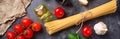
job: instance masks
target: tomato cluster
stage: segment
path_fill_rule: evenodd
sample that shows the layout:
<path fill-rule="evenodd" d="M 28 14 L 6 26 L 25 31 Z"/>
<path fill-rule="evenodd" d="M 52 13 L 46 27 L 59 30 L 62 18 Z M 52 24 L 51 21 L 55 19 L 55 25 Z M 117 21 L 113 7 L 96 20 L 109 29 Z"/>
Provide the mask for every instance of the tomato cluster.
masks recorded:
<path fill-rule="evenodd" d="M 38 22 L 33 22 L 32 24 L 32 20 L 29 18 L 23 18 L 21 22 L 21 24 L 16 24 L 13 28 L 14 32 L 12 31 L 7 32 L 6 35 L 7 39 L 29 39 L 33 37 L 34 33 L 34 31 L 37 32 L 41 30 L 41 28 L 42 28 L 40 23 Z"/>

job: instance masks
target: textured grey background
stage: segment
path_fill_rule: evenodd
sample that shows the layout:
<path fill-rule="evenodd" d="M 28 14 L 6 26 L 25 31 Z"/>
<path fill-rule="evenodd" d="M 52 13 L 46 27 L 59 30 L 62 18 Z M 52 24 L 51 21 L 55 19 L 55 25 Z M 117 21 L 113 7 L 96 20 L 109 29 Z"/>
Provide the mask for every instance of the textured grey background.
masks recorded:
<path fill-rule="evenodd" d="M 100 5 L 109 1 L 110 0 L 89 0 L 89 2 L 90 2 L 88 6 L 84 7 L 83 5 L 79 4 L 80 3 L 76 0 L 67 0 L 70 1 L 69 4 L 66 4 L 70 6 L 67 6 L 59 4 L 54 0 L 32 0 L 31 4 L 30 5 L 27 9 L 27 16 L 24 17 L 29 17 L 29 18 L 33 20 L 31 21 L 38 21 L 42 23 L 42 26 L 44 23 L 44 22 L 38 19 L 34 13 L 33 9 L 37 6 L 41 4 L 43 4 L 47 5 L 47 8 L 48 6 L 50 10 L 53 14 L 54 8 L 57 8 L 55 7 L 60 6 L 64 9 L 66 13 L 65 12 L 65 17 L 70 16 L 76 14 L 80 12 L 82 12 L 86 10 L 88 10 L 95 7 Z M 95 34 L 94 29 L 93 32 L 92 36 L 88 39 L 120 39 L 120 12 L 119 14 L 120 10 L 120 8 L 118 8 L 119 10 L 118 9 L 115 13 L 107 15 L 97 18 L 90 20 L 85 22 L 84 25 L 88 25 L 93 28 L 94 24 L 95 24 L 100 21 L 102 21 L 107 25 L 109 26 L 107 26 L 109 30 L 108 30 L 107 34 L 106 34 L 103 36 L 99 36 Z M 35 33 L 34 34 L 33 38 L 31 39 L 68 39 L 66 37 L 67 33 L 71 32 L 74 33 L 75 33 L 75 31 L 80 27 L 78 26 L 73 25 L 75 26 L 73 27 L 71 27 L 61 31 L 50 36 L 51 35 L 48 35 L 46 31 L 44 26 L 41 27 L 43 27 L 42 30 L 42 31 Z M 21 19 L 22 18 L 17 19 L 13 24 L 14 25 L 10 25 L 12 26 L 7 30 L 9 31 L 13 31 L 13 26 L 18 23 L 20 23 Z M 5 36 L 5 35 L 1 36 L 0 35 L 0 39 L 6 39 Z M 82 37 L 82 35 L 83 34 L 79 33 L 80 37 Z M 71 18 L 70 20 L 72 20 Z"/>

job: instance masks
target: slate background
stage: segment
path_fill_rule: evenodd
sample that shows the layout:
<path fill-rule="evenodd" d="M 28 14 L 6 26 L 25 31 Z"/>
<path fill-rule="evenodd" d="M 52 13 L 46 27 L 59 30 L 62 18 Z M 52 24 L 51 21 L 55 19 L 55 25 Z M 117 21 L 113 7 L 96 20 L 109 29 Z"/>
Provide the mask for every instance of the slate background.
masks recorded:
<path fill-rule="evenodd" d="M 31 21 L 38 21 L 42 23 L 43 26 L 44 22 L 38 19 L 34 13 L 33 10 L 35 7 L 41 4 L 46 4 L 49 8 L 52 13 L 53 13 L 55 7 L 60 6 L 65 10 L 65 17 L 70 16 L 76 14 L 80 12 L 82 12 L 86 10 L 88 10 L 95 7 L 107 2 L 111 0 L 89 0 L 90 2 L 90 4 L 89 5 L 84 7 L 83 5 L 79 4 L 80 3 L 76 0 L 69 0 L 69 4 L 64 3 L 67 5 L 62 5 L 58 3 L 54 0 L 32 0 L 31 4 L 30 5 L 27 9 L 27 16 L 24 17 L 29 17 L 29 18 L 33 20 Z M 84 25 L 88 25 L 93 28 L 94 24 L 95 24 L 100 21 L 102 21 L 106 24 L 109 26 L 107 26 L 109 30 L 108 30 L 107 34 L 106 34 L 103 36 L 99 36 L 95 34 L 94 29 L 93 31 L 93 35 L 89 38 L 87 39 L 120 39 L 120 0 L 118 0 L 118 5 L 117 3 L 118 7 L 118 8 L 116 12 L 112 14 L 107 15 L 93 19 L 85 22 Z M 75 32 L 79 27 L 80 26 L 75 26 L 74 24 L 74 26 L 61 31 L 50 36 L 51 35 L 48 35 L 46 31 L 44 26 L 41 27 L 43 27 L 42 31 L 35 33 L 34 34 L 33 38 L 31 39 L 68 39 L 66 37 L 67 33 L 71 32 L 74 33 L 75 33 Z M 20 23 L 20 22 L 22 18 L 20 18 L 16 20 L 11 26 L 8 30 L 7 33 L 9 31 L 13 31 L 13 26 L 18 23 Z M 0 35 L 0 39 L 6 39 L 5 35 L 1 36 Z M 82 36 L 81 32 L 80 31 L 79 34 L 81 38 Z M 54 18 L 56 19 L 55 16 Z"/>

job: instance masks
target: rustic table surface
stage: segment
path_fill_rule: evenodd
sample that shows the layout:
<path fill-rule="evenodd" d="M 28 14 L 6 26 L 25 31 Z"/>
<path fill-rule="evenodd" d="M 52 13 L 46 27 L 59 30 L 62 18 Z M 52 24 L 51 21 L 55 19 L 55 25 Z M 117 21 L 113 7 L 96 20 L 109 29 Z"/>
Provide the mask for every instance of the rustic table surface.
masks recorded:
<path fill-rule="evenodd" d="M 41 4 L 45 4 L 50 10 L 53 14 L 54 8 L 56 8 L 58 6 L 62 7 L 65 11 L 65 17 L 67 17 L 78 13 L 81 12 L 91 9 L 107 2 L 111 0 L 89 0 L 89 2 L 90 2 L 88 6 L 84 6 L 79 3 L 78 0 L 67 0 L 69 1 L 68 4 L 66 3 L 63 5 L 60 4 L 54 0 L 32 0 L 32 1 L 28 8 L 27 9 L 27 16 L 24 17 L 29 17 L 29 18 L 33 20 L 31 21 L 37 21 L 41 22 L 43 26 L 42 31 L 35 33 L 34 34 L 33 38 L 31 39 L 67 39 L 66 35 L 68 34 L 66 33 L 72 32 L 70 33 L 75 33 L 77 29 L 81 26 L 75 26 L 74 24 L 74 26 L 61 31 L 50 36 L 51 35 L 47 35 L 49 34 L 47 33 L 43 24 L 44 24 L 44 22 L 38 19 L 35 14 L 33 10 L 35 7 Z M 120 39 L 120 7 L 118 7 L 118 10 L 114 13 L 112 14 L 107 15 L 97 18 L 90 20 L 85 22 L 84 25 L 88 25 L 93 28 L 94 24 L 95 24 L 100 21 L 103 21 L 107 26 L 109 30 L 108 30 L 107 34 L 103 35 L 104 36 L 99 36 L 95 34 L 94 29 L 93 32 L 92 36 L 88 39 Z M 20 18 L 16 20 L 11 26 L 8 30 L 9 31 L 13 31 L 13 26 L 18 23 L 20 23 L 20 22 L 22 18 Z M 5 35 L 1 36 L 0 35 L 0 39 L 6 39 Z M 82 36 L 82 35 L 80 31 L 79 34 L 81 38 Z M 119 4 L 118 2 L 118 6 L 119 6 L 120 2 Z M 72 20 L 71 18 L 70 20 Z"/>

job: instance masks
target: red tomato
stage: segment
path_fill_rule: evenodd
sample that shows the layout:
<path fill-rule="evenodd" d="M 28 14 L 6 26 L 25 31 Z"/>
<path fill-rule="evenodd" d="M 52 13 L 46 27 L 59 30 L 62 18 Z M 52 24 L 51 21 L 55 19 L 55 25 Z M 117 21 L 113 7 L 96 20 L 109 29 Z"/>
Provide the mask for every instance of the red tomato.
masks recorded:
<path fill-rule="evenodd" d="M 6 37 L 9 39 L 14 39 L 16 35 L 15 33 L 10 31 L 11 32 L 7 32 L 6 34 Z"/>
<path fill-rule="evenodd" d="M 82 29 L 82 35 L 86 37 L 90 37 L 92 34 L 92 28 L 89 26 L 84 26 Z"/>
<path fill-rule="evenodd" d="M 19 37 L 18 35 L 16 39 L 25 39 L 25 37 L 21 35 Z"/>
<path fill-rule="evenodd" d="M 37 32 L 41 30 L 41 24 L 38 22 L 34 22 L 32 25 L 32 29 Z"/>
<path fill-rule="evenodd" d="M 54 15 L 58 18 L 62 18 L 64 15 L 64 11 L 61 7 L 57 7 L 54 11 Z"/>
<path fill-rule="evenodd" d="M 28 30 L 25 30 L 24 35 L 24 37 L 30 39 L 28 38 L 32 38 L 34 32 L 30 29 L 26 29 Z"/>
<path fill-rule="evenodd" d="M 23 18 L 21 22 L 24 26 L 25 28 L 29 27 L 32 22 L 30 18 Z"/>
<path fill-rule="evenodd" d="M 23 29 L 22 25 L 18 24 L 17 24 L 13 27 L 17 34 L 20 34 L 23 30 Z"/>

